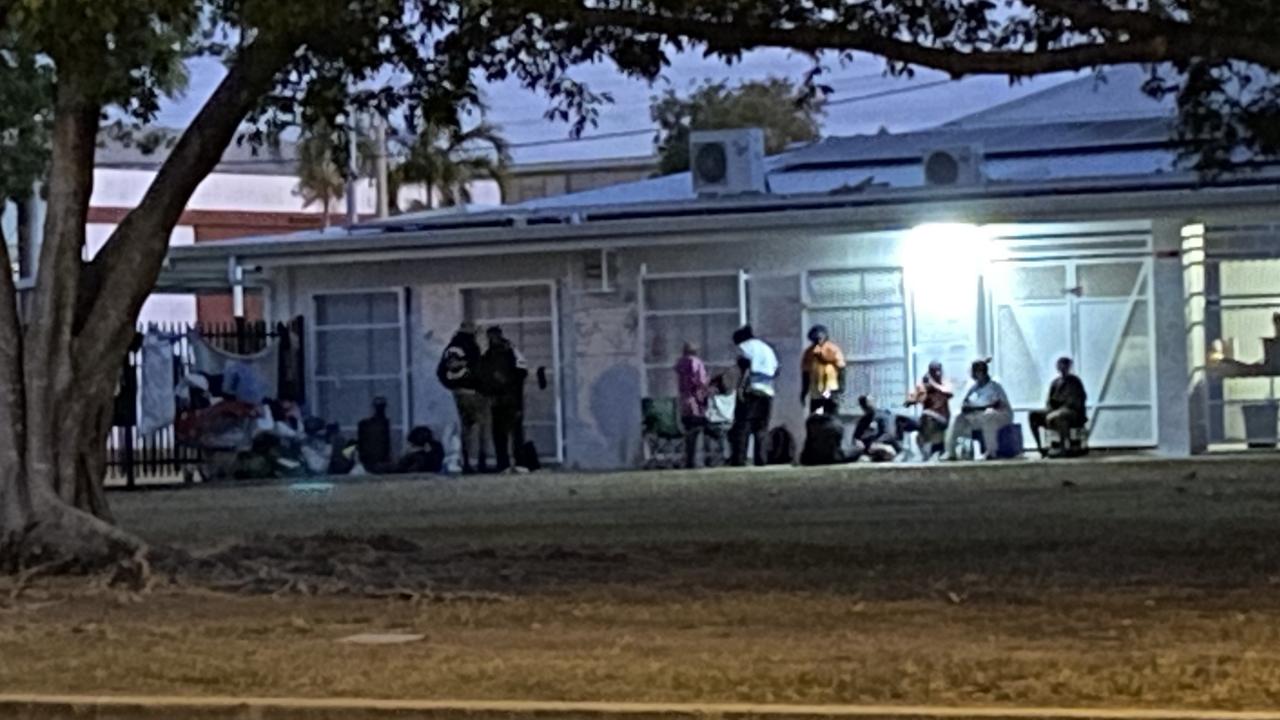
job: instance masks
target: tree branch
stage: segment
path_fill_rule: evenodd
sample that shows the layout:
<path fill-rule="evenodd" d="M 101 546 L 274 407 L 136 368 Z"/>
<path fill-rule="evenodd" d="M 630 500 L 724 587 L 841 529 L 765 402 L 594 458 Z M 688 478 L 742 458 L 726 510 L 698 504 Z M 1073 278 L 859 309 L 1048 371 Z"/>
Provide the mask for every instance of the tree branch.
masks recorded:
<path fill-rule="evenodd" d="M 594 25 L 628 28 L 672 38 L 684 38 L 705 43 L 714 51 L 717 47 L 751 49 L 766 47 L 782 47 L 808 52 L 830 50 L 867 52 L 890 60 L 939 70 L 956 77 L 991 74 L 1025 76 L 1113 64 L 1163 62 L 1181 55 L 1158 39 L 1144 39 L 1112 44 L 1095 43 L 1035 52 L 992 50 L 962 51 L 932 47 L 888 37 L 877 31 L 853 29 L 835 24 L 786 28 L 718 23 L 620 10 L 582 10 L 579 16 L 582 22 Z"/>
<path fill-rule="evenodd" d="M 944 71 L 956 78 L 972 75 L 999 75 L 1024 76 L 1129 63 L 1157 63 L 1207 58 L 1235 58 L 1280 70 L 1280 46 L 1259 41 L 1243 33 L 1216 33 L 1148 13 L 1113 9 L 1085 0 L 1026 0 L 1042 12 L 1068 19 L 1079 29 L 1123 33 L 1128 37 L 1103 42 L 1083 40 L 1078 44 L 1044 50 L 959 49 L 937 47 L 896 38 L 877 29 L 856 28 L 838 23 L 788 26 L 720 22 L 631 10 L 579 9 L 574 19 L 589 26 L 615 27 L 705 43 L 713 51 L 721 48 L 737 50 L 765 47 L 782 47 L 806 52 L 835 51 L 862 51 L 898 62 Z"/>
<path fill-rule="evenodd" d="M 122 220 L 88 268 L 83 289 L 86 310 L 76 349 L 90 357 L 113 356 L 123 352 L 139 310 L 155 286 L 167 252 L 170 234 L 195 190 L 217 165 L 244 118 L 275 83 L 275 78 L 293 57 L 299 45 L 281 38 L 261 37 L 245 47 L 229 67 L 227 74 L 168 155 L 140 203 Z"/>
<path fill-rule="evenodd" d="M 1089 29 L 1126 34 L 1130 43 L 1135 39 L 1162 42 L 1175 49 L 1176 55 L 1182 59 L 1200 58 L 1209 60 L 1238 59 L 1280 71 L 1280 48 L 1270 41 L 1256 37 L 1243 25 L 1225 29 L 1202 20 L 1186 22 L 1148 12 L 1108 7 L 1098 2 L 1087 0 L 1022 0 L 1027 4 L 1043 12 L 1067 19 L 1078 29 Z"/>

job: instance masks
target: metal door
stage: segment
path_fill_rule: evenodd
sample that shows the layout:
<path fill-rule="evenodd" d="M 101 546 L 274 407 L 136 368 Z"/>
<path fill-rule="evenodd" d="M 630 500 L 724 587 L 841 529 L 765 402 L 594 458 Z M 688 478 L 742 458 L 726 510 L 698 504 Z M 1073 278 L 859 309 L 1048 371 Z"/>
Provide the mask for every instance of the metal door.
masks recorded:
<path fill-rule="evenodd" d="M 1042 407 L 1055 371 L 1055 358 L 1065 355 L 1075 358 L 1075 369 L 1089 391 L 1090 443 L 1100 447 L 1142 447 L 1156 444 L 1154 339 L 1150 290 L 1150 261 L 1146 259 L 1100 259 L 1045 262 L 1003 263 L 995 265 L 987 278 L 992 290 L 993 371 L 1003 383 L 1018 413 Z"/>

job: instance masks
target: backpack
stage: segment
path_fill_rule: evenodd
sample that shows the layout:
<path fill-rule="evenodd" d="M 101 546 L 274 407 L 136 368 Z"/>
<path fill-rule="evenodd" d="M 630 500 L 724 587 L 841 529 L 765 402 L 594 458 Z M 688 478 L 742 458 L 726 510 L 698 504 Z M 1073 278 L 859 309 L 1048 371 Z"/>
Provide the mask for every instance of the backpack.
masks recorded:
<path fill-rule="evenodd" d="M 766 459 L 767 465 L 790 465 L 794 463 L 796 452 L 796 442 L 789 430 L 782 426 L 778 426 L 769 432 L 768 438 Z"/>
<path fill-rule="evenodd" d="M 540 470 L 541 466 L 537 449 L 532 441 L 526 441 L 516 450 L 515 457 L 515 462 L 518 467 L 522 467 L 532 472 Z"/>

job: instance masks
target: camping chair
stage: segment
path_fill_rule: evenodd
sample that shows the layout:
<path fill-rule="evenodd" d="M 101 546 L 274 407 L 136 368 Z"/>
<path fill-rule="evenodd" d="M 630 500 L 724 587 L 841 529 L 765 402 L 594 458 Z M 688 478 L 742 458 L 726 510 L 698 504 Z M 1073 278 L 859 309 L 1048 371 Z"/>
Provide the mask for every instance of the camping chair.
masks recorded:
<path fill-rule="evenodd" d="M 1044 431 L 1050 457 L 1066 458 L 1077 457 L 1082 457 L 1088 454 L 1089 450 L 1088 444 L 1089 432 L 1087 421 L 1074 425 L 1069 431 L 1066 437 L 1062 437 L 1055 429 L 1046 427 Z"/>
<path fill-rule="evenodd" d="M 678 405 L 676 398 L 644 398 L 641 405 L 643 421 L 643 434 L 645 449 L 645 468 L 650 469 L 682 467 L 684 463 L 684 433 L 679 420 Z"/>

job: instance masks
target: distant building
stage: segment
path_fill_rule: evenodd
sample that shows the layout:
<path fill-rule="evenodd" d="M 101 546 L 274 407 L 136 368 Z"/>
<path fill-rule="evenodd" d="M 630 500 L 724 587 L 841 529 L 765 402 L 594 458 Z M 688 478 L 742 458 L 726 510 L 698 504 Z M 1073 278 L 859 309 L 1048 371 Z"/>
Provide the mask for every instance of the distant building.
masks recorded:
<path fill-rule="evenodd" d="M 513 205 L 543 198 L 571 194 L 648 178 L 657 171 L 658 164 L 656 156 L 631 157 L 518 164 L 509 166 L 502 190 L 504 204 Z"/>

